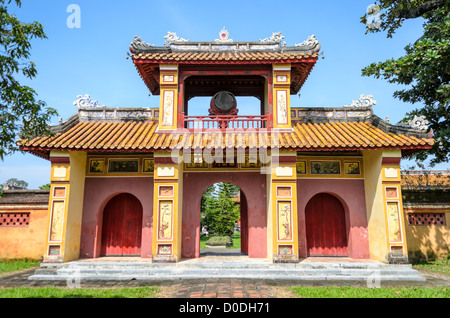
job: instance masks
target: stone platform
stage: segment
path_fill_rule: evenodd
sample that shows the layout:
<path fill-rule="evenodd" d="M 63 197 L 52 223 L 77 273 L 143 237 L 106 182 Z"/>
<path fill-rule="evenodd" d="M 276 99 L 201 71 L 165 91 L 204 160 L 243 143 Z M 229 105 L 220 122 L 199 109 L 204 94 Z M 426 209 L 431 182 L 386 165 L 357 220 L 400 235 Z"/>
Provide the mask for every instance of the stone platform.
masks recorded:
<path fill-rule="evenodd" d="M 184 259 L 176 263 L 152 263 L 151 259 L 146 259 L 127 257 L 105 257 L 93 259 L 84 259 L 60 264 L 44 263 L 28 279 L 33 280 L 109 280 L 147 280 L 163 282 L 167 281 L 209 279 L 251 279 L 267 281 L 292 281 L 297 282 L 320 281 L 360 281 L 377 283 L 390 281 L 421 282 L 427 280 L 408 264 L 387 264 L 371 260 L 356 260 L 347 258 L 325 257 L 317 257 L 304 259 L 297 263 L 273 263 L 265 259 L 254 259 L 239 253 L 232 254 L 216 252 L 217 253 L 207 252 L 196 259 Z"/>

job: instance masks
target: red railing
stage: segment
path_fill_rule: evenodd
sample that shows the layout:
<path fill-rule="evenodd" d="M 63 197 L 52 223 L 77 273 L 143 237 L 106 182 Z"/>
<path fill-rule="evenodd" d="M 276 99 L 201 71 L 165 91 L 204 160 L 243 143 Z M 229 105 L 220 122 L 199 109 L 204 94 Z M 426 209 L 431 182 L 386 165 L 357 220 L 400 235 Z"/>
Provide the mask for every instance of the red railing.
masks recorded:
<path fill-rule="evenodd" d="M 217 129 L 221 130 L 228 129 L 234 129 L 238 130 L 243 129 L 256 129 L 267 128 L 268 115 L 221 115 L 199 116 L 186 116 L 182 113 L 182 122 L 184 123 L 183 127 L 191 130 L 198 129 L 202 130 L 207 129 Z"/>

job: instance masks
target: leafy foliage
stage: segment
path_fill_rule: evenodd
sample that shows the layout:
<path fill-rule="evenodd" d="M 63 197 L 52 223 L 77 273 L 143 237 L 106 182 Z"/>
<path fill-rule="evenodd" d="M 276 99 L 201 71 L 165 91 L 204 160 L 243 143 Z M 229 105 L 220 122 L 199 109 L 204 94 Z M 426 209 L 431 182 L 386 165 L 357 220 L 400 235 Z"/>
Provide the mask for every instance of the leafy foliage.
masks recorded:
<path fill-rule="evenodd" d="M 375 3 L 381 9 L 379 17 L 379 28 L 374 28 L 370 23 L 366 24 L 366 33 L 373 33 L 387 30 L 387 36 L 392 37 L 396 29 L 402 26 L 405 19 L 424 18 L 424 33 L 415 43 L 409 44 L 405 47 L 405 55 L 397 59 L 389 59 L 383 62 L 373 63 L 362 70 L 362 76 L 372 76 L 386 80 L 390 83 L 404 85 L 408 88 L 395 91 L 393 96 L 402 101 L 410 103 L 423 103 L 423 106 L 417 108 L 406 114 L 404 121 L 410 120 L 416 115 L 424 115 L 429 122 L 437 142 L 430 151 L 423 152 L 415 155 L 416 160 L 422 161 L 432 156 L 431 164 L 449 161 L 450 133 L 450 115 L 449 111 L 450 95 L 450 46 L 450 15 L 449 4 L 442 0 L 380 0 Z M 368 14 L 361 18 L 362 23 L 368 23 Z"/>
<path fill-rule="evenodd" d="M 31 87 L 20 84 L 18 78 L 22 76 L 29 79 L 36 77 L 37 71 L 35 63 L 29 61 L 31 46 L 30 40 L 34 38 L 46 39 L 42 24 L 37 22 L 29 23 L 23 23 L 13 15 L 8 13 L 8 5 L 13 1 L 9 0 L 0 0 L 0 159 L 17 150 L 15 142 L 17 134 L 22 138 L 29 138 L 38 135 L 50 133 L 47 122 L 53 115 L 57 115 L 56 110 L 46 106 L 44 102 L 36 99 L 37 93 Z M 15 4 L 20 7 L 22 1 L 14 0 Z"/>
<path fill-rule="evenodd" d="M 206 190 L 202 198 L 201 208 L 202 222 L 201 220 L 202 226 L 206 225 L 211 233 L 218 236 L 230 236 L 233 234 L 235 222 L 239 219 L 240 215 L 239 207 L 233 199 L 238 196 L 239 188 L 234 185 L 222 182 L 212 186 Z"/>
<path fill-rule="evenodd" d="M 10 178 L 3 184 L 9 186 L 13 188 L 27 189 L 28 185 L 27 181 L 19 180 L 16 178 Z"/>

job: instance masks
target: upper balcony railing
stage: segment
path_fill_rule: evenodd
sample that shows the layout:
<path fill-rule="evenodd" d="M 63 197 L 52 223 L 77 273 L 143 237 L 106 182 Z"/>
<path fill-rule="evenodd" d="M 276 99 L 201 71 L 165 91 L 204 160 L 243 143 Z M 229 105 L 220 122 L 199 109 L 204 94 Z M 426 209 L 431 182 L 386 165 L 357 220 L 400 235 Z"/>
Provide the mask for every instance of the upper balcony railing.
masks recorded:
<path fill-rule="evenodd" d="M 198 116 L 186 116 L 183 112 L 182 117 L 182 123 L 184 123 L 183 127 L 190 130 L 204 130 L 209 129 L 216 130 L 222 130 L 231 129 L 236 130 L 259 129 L 267 128 L 268 115 L 220 115 Z"/>

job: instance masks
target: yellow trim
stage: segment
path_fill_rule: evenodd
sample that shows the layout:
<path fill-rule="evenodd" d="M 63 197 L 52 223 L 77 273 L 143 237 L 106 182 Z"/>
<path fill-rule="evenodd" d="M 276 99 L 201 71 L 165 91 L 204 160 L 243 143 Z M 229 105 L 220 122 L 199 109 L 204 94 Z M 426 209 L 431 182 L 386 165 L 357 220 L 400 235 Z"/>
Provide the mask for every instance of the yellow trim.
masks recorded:
<path fill-rule="evenodd" d="M 290 69 L 292 64 L 273 64 L 272 74 L 273 76 L 273 87 L 272 91 L 273 101 L 273 124 L 274 128 L 291 128 L 291 118 L 290 95 L 291 73 Z M 285 102 L 286 107 L 285 112 L 286 120 L 279 123 L 279 105 L 278 104 L 279 98 L 278 94 L 283 91 L 285 92 Z M 277 76 L 285 77 L 286 81 L 282 80 L 282 82 Z"/>

